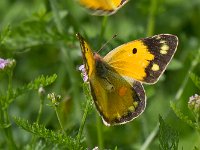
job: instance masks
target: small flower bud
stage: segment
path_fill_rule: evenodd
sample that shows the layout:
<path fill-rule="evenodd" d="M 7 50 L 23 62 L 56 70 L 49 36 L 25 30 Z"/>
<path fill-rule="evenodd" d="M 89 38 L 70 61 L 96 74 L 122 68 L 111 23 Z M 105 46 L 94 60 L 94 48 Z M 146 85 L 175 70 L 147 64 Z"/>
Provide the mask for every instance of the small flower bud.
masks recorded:
<path fill-rule="evenodd" d="M 56 93 L 51 93 L 47 95 L 47 97 L 50 101 L 51 99 L 51 101 L 54 106 L 58 106 L 60 104 L 61 100 L 61 96 L 59 95 L 54 94 Z"/>
<path fill-rule="evenodd" d="M 15 67 L 16 63 L 17 62 L 13 59 L 4 59 L 0 58 L 0 70 L 10 69 Z"/>
<path fill-rule="evenodd" d="M 92 149 L 93 150 L 99 150 L 99 148 L 97 146 Z"/>
<path fill-rule="evenodd" d="M 200 115 L 200 96 L 196 94 L 195 95 L 190 97 L 188 104 L 188 108 L 194 112 L 195 113 L 199 113 Z"/>
<path fill-rule="evenodd" d="M 41 98 L 44 98 L 46 90 L 45 92 L 45 90 L 43 86 L 40 86 L 39 90 L 38 88 L 38 93 Z"/>
<path fill-rule="evenodd" d="M 9 63 L 8 60 L 7 60 L 0 58 L 0 70 L 3 70 L 8 64 Z"/>

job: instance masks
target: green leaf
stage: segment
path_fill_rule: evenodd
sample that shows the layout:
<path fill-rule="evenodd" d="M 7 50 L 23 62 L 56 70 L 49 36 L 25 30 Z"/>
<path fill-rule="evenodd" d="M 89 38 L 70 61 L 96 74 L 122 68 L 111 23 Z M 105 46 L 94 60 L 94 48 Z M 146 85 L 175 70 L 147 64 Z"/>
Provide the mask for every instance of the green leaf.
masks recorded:
<path fill-rule="evenodd" d="M 193 150 L 199 150 L 199 148 L 195 146 Z"/>
<path fill-rule="evenodd" d="M 1 123 L 0 124 L 0 128 L 7 128 L 11 126 L 11 124 Z"/>
<path fill-rule="evenodd" d="M 1 30 L 0 37 L 0 46 L 2 43 L 3 45 L 6 39 L 10 34 L 10 26 L 7 26 Z"/>
<path fill-rule="evenodd" d="M 34 81 L 28 84 L 27 87 L 29 90 L 36 90 L 40 88 L 41 86 L 44 87 L 45 87 L 51 84 L 56 80 L 57 76 L 58 75 L 54 74 L 51 76 L 47 76 L 45 77 L 42 75 L 34 80 Z"/>
<path fill-rule="evenodd" d="M 178 150 L 179 136 L 177 131 L 173 129 L 167 124 L 164 121 L 161 116 L 159 116 L 159 120 L 160 124 L 159 129 L 159 134 L 160 148 L 163 150 Z"/>
<path fill-rule="evenodd" d="M 0 95 L 0 100 L 2 107 L 2 109 L 6 109 L 9 105 L 11 103 L 19 96 L 23 94 L 32 90 L 38 90 L 41 86 L 44 87 L 45 87 L 51 84 L 56 80 L 57 76 L 58 75 L 54 74 L 51 76 L 46 76 L 46 77 L 42 75 L 35 79 L 35 80 L 24 86 L 16 89 L 14 89 L 8 92 L 6 92 L 6 95 Z"/>
<path fill-rule="evenodd" d="M 190 77 L 195 85 L 196 85 L 199 90 L 200 88 L 200 77 L 193 73 L 190 73 Z"/>
<path fill-rule="evenodd" d="M 174 102 L 170 102 L 170 106 L 178 118 L 180 119 L 192 127 L 198 129 L 198 126 L 194 123 L 193 122 L 193 121 L 189 119 L 189 117 L 183 114 L 180 110 L 180 109 L 177 108 L 175 103 Z"/>
<path fill-rule="evenodd" d="M 20 118 L 14 117 L 15 122 L 18 126 L 27 131 L 34 134 L 39 137 L 43 138 L 49 142 L 60 145 L 67 148 L 68 149 L 75 149 L 79 150 L 83 149 L 83 146 L 78 144 L 77 145 L 77 141 L 69 136 L 66 136 L 65 134 L 58 132 L 56 132 L 52 130 L 47 129 L 44 125 L 40 125 L 36 123 L 31 124 L 31 123 L 28 122 L 28 120 L 25 120 Z"/>

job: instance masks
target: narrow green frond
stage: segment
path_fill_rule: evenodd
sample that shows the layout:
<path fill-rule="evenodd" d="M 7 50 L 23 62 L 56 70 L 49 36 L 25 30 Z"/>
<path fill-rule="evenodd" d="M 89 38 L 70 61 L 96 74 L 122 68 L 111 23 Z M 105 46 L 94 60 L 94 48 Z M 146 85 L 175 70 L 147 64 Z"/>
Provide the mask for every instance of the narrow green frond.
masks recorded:
<path fill-rule="evenodd" d="M 29 90 L 35 90 L 40 89 L 38 88 L 42 85 L 44 87 L 45 87 L 51 84 L 56 80 L 57 76 L 58 75 L 54 74 L 51 76 L 46 76 L 46 77 L 43 75 L 42 75 L 34 80 L 34 81 L 28 84 L 27 87 Z"/>
<path fill-rule="evenodd" d="M 189 125 L 194 128 L 198 128 L 196 124 L 194 123 L 193 122 L 193 121 L 189 119 L 189 117 L 182 113 L 181 110 L 177 108 L 175 103 L 174 102 L 170 102 L 170 106 L 178 118 L 180 119 Z"/>
<path fill-rule="evenodd" d="M 0 46 L 2 43 L 3 45 L 5 41 L 8 36 L 9 36 L 10 32 L 10 26 L 7 26 L 3 28 L 0 33 Z"/>
<path fill-rule="evenodd" d="M 34 134 L 39 137 L 43 138 L 48 141 L 51 142 L 55 143 L 67 148 L 68 149 L 74 149 L 75 147 L 79 149 L 80 150 L 84 148 L 81 146 L 77 147 L 77 143 L 75 139 L 74 139 L 69 136 L 67 136 L 60 132 L 56 132 L 52 130 L 45 128 L 45 126 L 37 124 L 38 123 L 34 123 L 32 124 L 27 121 L 29 120 L 25 120 L 20 118 L 15 117 L 14 119 L 16 124 L 23 129 L 29 132 Z"/>
<path fill-rule="evenodd" d="M 196 87 L 200 89 L 200 77 L 198 76 L 194 73 L 190 73 L 190 77 L 195 85 L 196 85 Z"/>
<path fill-rule="evenodd" d="M 163 150 L 178 150 L 179 136 L 178 132 L 170 127 L 169 125 L 165 123 L 165 121 L 161 118 L 163 117 L 159 116 L 159 124 L 160 122 L 159 129 L 159 134 L 160 148 Z"/>
<path fill-rule="evenodd" d="M 35 79 L 35 80 L 24 86 L 16 89 L 12 89 L 12 90 L 6 93 L 6 95 L 1 95 L 0 97 L 2 108 L 2 109 L 6 109 L 9 105 L 9 104 L 13 102 L 13 100 L 17 98 L 19 96 L 27 92 L 32 90 L 36 90 L 40 88 L 40 86 L 46 87 L 47 86 L 51 84 L 56 80 L 57 76 L 58 75 L 54 74 L 51 76 L 46 76 L 46 77 L 42 75 L 39 77 Z"/>

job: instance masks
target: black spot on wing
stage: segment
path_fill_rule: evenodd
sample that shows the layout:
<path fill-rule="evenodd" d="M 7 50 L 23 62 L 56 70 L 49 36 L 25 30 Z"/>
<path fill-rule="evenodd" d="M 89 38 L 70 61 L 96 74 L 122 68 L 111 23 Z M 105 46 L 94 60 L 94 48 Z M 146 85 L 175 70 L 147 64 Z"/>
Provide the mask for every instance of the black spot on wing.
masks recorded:
<path fill-rule="evenodd" d="M 152 37 L 141 39 L 143 42 L 147 47 L 150 53 L 154 55 L 154 60 L 150 61 L 150 63 L 146 69 L 145 70 L 146 74 L 147 74 L 144 80 L 144 82 L 151 83 L 155 83 L 161 75 L 170 61 L 174 54 L 176 50 L 178 43 L 178 39 L 176 36 L 167 34 L 161 34 Z M 163 54 L 160 52 L 163 45 L 166 45 L 170 48 L 167 50 L 167 54 Z M 153 71 L 152 68 L 154 64 L 157 64 L 159 66 L 159 70 L 157 71 Z"/>
<path fill-rule="evenodd" d="M 137 52 L 137 48 L 133 48 L 132 52 L 134 53 L 132 54 L 136 54 Z"/>

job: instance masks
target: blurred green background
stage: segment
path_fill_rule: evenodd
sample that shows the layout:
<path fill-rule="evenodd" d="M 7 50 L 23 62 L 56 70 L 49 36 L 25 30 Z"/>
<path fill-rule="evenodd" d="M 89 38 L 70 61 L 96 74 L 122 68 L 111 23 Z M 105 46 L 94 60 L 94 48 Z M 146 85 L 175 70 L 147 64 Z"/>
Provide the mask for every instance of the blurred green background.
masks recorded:
<path fill-rule="evenodd" d="M 51 75 L 56 73 L 58 77 L 56 81 L 45 89 L 46 93 L 55 92 L 63 96 L 63 101 L 60 105 L 60 113 L 64 127 L 68 134 L 73 137 L 78 131 L 84 108 L 85 99 L 83 93 L 81 76 L 78 68 L 82 63 L 81 53 L 79 43 L 75 36 L 78 31 L 86 38 L 94 51 L 98 49 L 115 34 L 119 35 L 107 45 L 103 51 L 101 51 L 102 56 L 114 48 L 122 44 L 136 39 L 163 33 L 168 33 L 177 35 L 179 39 L 179 45 L 176 53 L 172 61 L 166 71 L 157 84 L 153 85 L 145 85 L 147 97 L 147 107 L 144 113 L 139 117 L 133 121 L 125 125 L 110 127 L 106 127 L 102 122 L 95 108 L 88 114 L 84 131 L 84 142 L 86 146 L 91 149 L 97 146 L 107 149 L 113 149 L 116 147 L 121 150 L 127 150 L 131 149 L 135 150 L 144 148 L 147 141 L 152 133 L 157 133 L 158 118 L 159 114 L 164 117 L 166 122 L 172 127 L 179 132 L 179 149 L 193 150 L 196 145 L 200 150 L 200 137 L 198 132 L 179 119 L 174 113 L 170 107 L 170 101 L 175 101 L 183 113 L 194 119 L 187 105 L 189 97 L 199 92 L 188 75 L 189 71 L 194 72 L 199 76 L 200 70 L 199 65 L 192 66 L 200 49 L 200 0 L 131 0 L 115 14 L 107 17 L 95 16 L 88 14 L 86 10 L 79 6 L 78 2 L 73 0 L 0 0 L 0 24 L 1 36 L 5 38 L 0 45 L 0 58 L 14 58 L 17 63 L 14 70 L 13 83 L 14 88 L 20 87 L 41 75 Z M 35 122 L 40 104 L 37 91 L 32 91 L 19 97 L 13 102 L 9 108 L 9 115 L 20 117 Z M 49 129 L 57 131 L 60 129 L 54 110 L 50 107 L 45 105 L 51 103 L 45 99 L 44 109 L 40 123 L 45 125 Z M 15 141 L 19 147 L 23 148 L 30 143 L 31 138 L 31 134 L 21 129 L 12 121 L 12 129 Z M 7 86 L 7 78 L 5 74 L 0 74 L 0 92 L 5 93 Z M 159 149 L 159 139 L 156 135 L 147 146 L 148 150 Z M 0 128 L 0 149 L 7 148 L 5 136 Z"/>

